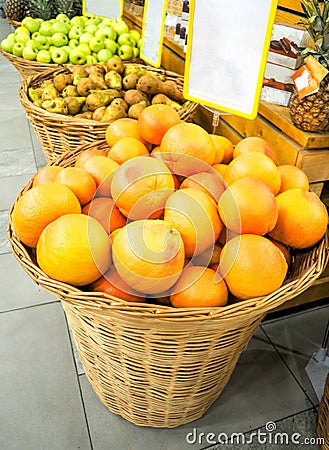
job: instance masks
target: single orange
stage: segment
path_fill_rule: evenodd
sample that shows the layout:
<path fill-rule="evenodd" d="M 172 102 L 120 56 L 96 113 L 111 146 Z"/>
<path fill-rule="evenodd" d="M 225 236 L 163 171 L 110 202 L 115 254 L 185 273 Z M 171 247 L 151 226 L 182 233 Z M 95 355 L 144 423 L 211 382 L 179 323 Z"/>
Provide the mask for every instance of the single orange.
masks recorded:
<path fill-rule="evenodd" d="M 205 172 L 200 172 L 187 177 L 180 185 L 180 189 L 189 188 L 193 188 L 198 189 L 210 195 L 213 200 L 217 203 L 225 189 L 224 180 L 220 176 L 213 173 Z"/>
<path fill-rule="evenodd" d="M 237 180 L 244 177 L 253 177 L 258 178 L 265 182 L 270 188 L 275 196 L 279 191 L 281 183 L 280 175 L 277 167 L 271 158 L 265 155 L 264 153 L 249 151 L 235 158 L 229 163 L 226 171 L 224 177 L 228 185 L 230 185 Z"/>
<path fill-rule="evenodd" d="M 288 267 L 286 260 L 281 250 L 266 238 L 262 236 L 251 234 L 243 234 L 232 239 L 225 244 L 220 255 L 220 271 L 222 274 L 230 292 L 236 297 L 240 299 L 247 299 L 265 296 L 273 292 L 281 286 L 286 276 Z"/>
<path fill-rule="evenodd" d="M 225 178 L 225 174 L 228 166 L 227 164 L 219 163 L 220 164 L 216 164 L 212 165 L 212 170 L 216 171 L 224 180 Z"/>
<path fill-rule="evenodd" d="M 232 142 L 227 138 L 223 136 L 214 134 L 210 134 L 211 137 L 215 146 L 215 147 L 216 152 L 213 164 L 218 164 L 223 162 L 226 163 L 231 161 L 233 157 L 233 153 L 234 149 Z"/>
<path fill-rule="evenodd" d="M 63 167 L 53 165 L 55 166 L 46 166 L 39 170 L 35 175 L 33 181 L 33 187 L 39 185 L 39 184 L 43 184 L 51 182 L 55 182 L 55 179 L 58 174 L 62 169 L 63 171 Z"/>
<path fill-rule="evenodd" d="M 137 121 L 136 119 L 128 118 L 120 118 L 110 123 L 106 130 L 105 137 L 108 144 L 111 147 L 119 140 L 125 137 L 133 137 L 140 140 L 140 141 L 144 142 L 138 130 Z"/>
<path fill-rule="evenodd" d="M 145 298 L 135 291 L 121 279 L 114 267 L 113 264 L 108 271 L 101 277 L 88 286 L 88 290 L 92 292 L 102 292 L 114 297 L 130 302 L 145 302 Z"/>
<path fill-rule="evenodd" d="M 223 247 L 223 245 L 218 242 L 216 242 L 213 247 L 209 248 L 211 249 L 206 249 L 202 254 L 198 255 L 193 258 L 193 265 L 202 266 L 206 266 L 210 267 L 214 265 L 219 263 L 220 254 Z"/>
<path fill-rule="evenodd" d="M 77 167 L 82 168 L 85 161 L 89 158 L 93 156 L 105 156 L 105 158 L 108 154 L 108 152 L 104 150 L 96 149 L 95 148 L 93 149 L 86 150 L 81 152 L 77 158 L 75 163 L 75 167 Z"/>
<path fill-rule="evenodd" d="M 101 197 L 105 197 L 110 196 L 110 189 L 112 178 L 116 169 L 120 167 L 118 163 L 114 161 L 110 158 L 103 156 L 92 156 L 83 162 L 82 168 L 90 174 L 93 178 L 96 183 L 97 188 L 96 195 Z"/>
<path fill-rule="evenodd" d="M 42 232 L 38 241 L 36 254 L 38 263 L 41 269 L 50 277 L 56 280 L 74 285 L 75 286 L 80 286 L 92 283 L 108 270 L 111 263 L 111 254 L 110 239 L 98 221 L 83 214 L 66 214 L 51 222 Z"/>
<path fill-rule="evenodd" d="M 139 140 L 133 137 L 126 137 L 121 139 L 112 146 L 109 152 L 108 157 L 110 158 L 119 164 L 121 164 L 128 160 L 138 156 L 149 155 L 149 152 L 146 146 Z"/>
<path fill-rule="evenodd" d="M 82 213 L 90 216 L 96 218 L 103 227 L 108 234 L 112 233 L 113 231 L 126 225 L 126 218 L 123 216 L 112 198 L 104 197 L 97 197 L 87 204 L 82 208 Z"/>
<path fill-rule="evenodd" d="M 174 191 L 175 185 L 173 177 L 170 171 L 162 161 L 148 156 L 140 156 L 127 161 L 118 168 L 113 176 L 111 187 L 111 194 L 117 206 L 123 214 L 133 220 L 159 217 L 162 213 L 165 203 L 169 196 Z"/>
<path fill-rule="evenodd" d="M 247 152 L 259 152 L 264 154 L 271 158 L 275 163 L 276 159 L 275 153 L 271 145 L 263 138 L 255 136 L 252 136 L 241 139 L 235 146 L 233 154 L 233 159 Z"/>
<path fill-rule="evenodd" d="M 249 233 L 253 234 L 264 235 L 270 231 L 275 227 L 278 216 L 278 207 L 274 196 L 268 185 L 258 178 L 244 177 L 233 182 L 225 191 L 220 198 L 218 204 L 219 215 L 226 227 L 236 233 Z"/>
<path fill-rule="evenodd" d="M 153 104 L 144 109 L 140 115 L 138 119 L 138 129 L 139 133 L 144 140 L 154 145 L 160 145 L 163 137 L 167 130 L 173 126 L 181 122 L 180 117 L 177 111 L 172 107 L 168 105 L 162 104 Z"/>
<path fill-rule="evenodd" d="M 185 253 L 188 258 L 203 253 L 207 248 L 210 253 L 223 227 L 223 225 L 219 217 L 216 204 L 208 194 L 197 189 L 190 188 L 180 189 L 170 195 L 165 205 L 164 218 L 169 224 L 180 232 L 184 243 Z"/>
<path fill-rule="evenodd" d="M 81 212 L 81 207 L 78 199 L 74 193 L 67 186 L 56 183 L 47 183 L 38 185 L 25 192 L 18 200 L 15 204 L 13 209 L 12 216 L 13 229 L 18 238 L 25 244 L 30 247 L 35 247 L 42 231 L 47 225 L 59 217 L 65 214 Z"/>
<path fill-rule="evenodd" d="M 148 294 L 160 294 L 165 292 L 172 287 L 179 277 L 183 268 L 185 259 L 183 242 L 179 232 L 164 220 L 137 220 L 130 223 L 124 227 L 116 230 L 112 240 L 112 252 L 113 262 L 116 269 L 121 278 L 131 287 L 136 291 Z"/>
<path fill-rule="evenodd" d="M 267 238 L 268 239 L 281 250 L 285 258 L 289 268 L 291 264 L 291 256 L 290 252 L 289 247 L 281 242 L 271 238 L 272 237 L 266 236 Z"/>
<path fill-rule="evenodd" d="M 309 182 L 308 177 L 304 171 L 297 167 L 292 165 L 279 165 L 277 166 L 281 179 L 281 184 L 279 192 L 280 193 L 289 189 L 296 188 L 300 188 L 306 191 L 310 190 L 309 189 Z"/>
<path fill-rule="evenodd" d="M 170 300 L 173 306 L 177 308 L 207 308 L 223 306 L 227 305 L 228 291 L 224 281 L 214 270 L 201 266 L 191 266 L 185 268 L 176 284 L 171 288 Z"/>
<path fill-rule="evenodd" d="M 278 206 L 278 218 L 275 228 L 268 234 L 273 238 L 291 247 L 302 249 L 310 247 L 316 244 L 324 235 L 327 230 L 328 222 L 328 213 L 324 204 L 314 192 L 308 191 L 298 188 L 294 188 L 283 192 L 277 195 L 276 199 Z"/>
<path fill-rule="evenodd" d="M 88 172 L 81 168 L 75 167 L 66 167 L 61 170 L 56 177 L 55 182 L 68 186 L 73 192 L 77 197 L 82 205 L 84 205 L 90 201 L 93 197 L 96 191 L 96 183 L 93 178 Z"/>

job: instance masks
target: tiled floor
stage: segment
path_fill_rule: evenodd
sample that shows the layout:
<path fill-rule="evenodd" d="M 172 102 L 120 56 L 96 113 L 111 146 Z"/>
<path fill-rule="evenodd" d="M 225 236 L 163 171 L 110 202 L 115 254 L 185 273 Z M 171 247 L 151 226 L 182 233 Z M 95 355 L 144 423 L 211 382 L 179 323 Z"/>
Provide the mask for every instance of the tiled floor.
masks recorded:
<path fill-rule="evenodd" d="M 299 433 L 300 442 L 315 437 L 315 425 L 318 400 L 305 373 L 305 367 L 311 355 L 320 345 L 329 313 L 329 304 L 321 301 L 308 309 L 263 322 L 241 357 L 230 381 L 218 400 L 200 420 L 171 430 L 163 429 L 140 428 L 109 412 L 100 402 L 93 391 L 76 356 L 61 304 L 57 299 L 33 283 L 11 254 L 6 235 L 8 211 L 20 189 L 37 169 L 45 164 L 44 156 L 17 98 L 20 80 L 14 68 L 1 55 L 0 63 L 0 294 L 0 450 L 7 450 L 110 450 L 151 450 L 218 449 L 297 449 L 301 446 L 290 441 L 294 433 Z M 244 433 L 245 444 L 231 446 L 226 444 L 216 446 L 219 433 Z M 270 443 L 270 426 L 278 432 L 288 434 L 289 444 Z M 0 39 L 11 30 L 6 22 L 0 18 Z M 306 444 L 303 449 L 317 448 L 317 445 Z"/>

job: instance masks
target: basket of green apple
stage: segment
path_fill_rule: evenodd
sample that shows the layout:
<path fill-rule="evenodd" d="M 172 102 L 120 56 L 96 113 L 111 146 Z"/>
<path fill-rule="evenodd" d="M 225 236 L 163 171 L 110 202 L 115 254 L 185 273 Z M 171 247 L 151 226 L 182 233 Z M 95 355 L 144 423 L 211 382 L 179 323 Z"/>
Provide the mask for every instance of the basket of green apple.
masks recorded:
<path fill-rule="evenodd" d="M 28 16 L 23 19 L 20 25 L 1 42 L 1 52 L 20 74 L 23 79 L 60 65 L 70 64 L 77 65 L 94 64 L 107 61 L 114 55 L 118 56 L 124 61 L 142 62 L 139 58 L 140 34 L 137 30 L 130 30 L 126 22 L 122 19 L 115 19 L 95 17 L 91 18 L 84 16 L 75 16 L 71 18 L 64 14 L 58 14 L 55 19 L 45 20 L 32 18 Z"/>

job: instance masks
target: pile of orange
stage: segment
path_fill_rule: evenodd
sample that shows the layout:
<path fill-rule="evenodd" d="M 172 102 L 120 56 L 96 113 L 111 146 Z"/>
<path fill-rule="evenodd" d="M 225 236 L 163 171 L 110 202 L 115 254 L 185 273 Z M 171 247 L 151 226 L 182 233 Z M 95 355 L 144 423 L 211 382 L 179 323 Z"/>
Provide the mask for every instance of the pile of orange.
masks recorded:
<path fill-rule="evenodd" d="M 291 248 L 305 249 L 317 244 L 327 231 L 328 213 L 318 196 L 309 190 L 309 182 L 305 173 L 297 167 L 277 164 L 275 152 L 269 143 L 258 137 L 243 138 L 235 147 L 226 137 L 210 134 L 199 125 L 181 121 L 177 112 L 168 105 L 151 105 L 144 110 L 138 120 L 127 118 L 116 120 L 108 126 L 105 137 L 109 150 L 92 149 L 80 152 L 74 167 L 46 166 L 35 175 L 32 188 L 24 193 L 15 204 L 12 217 L 14 231 L 25 245 L 36 248 L 36 258 L 41 269 L 51 278 L 92 291 L 102 292 L 129 302 L 160 302 L 181 308 L 224 307 L 231 301 L 262 297 L 278 289 L 286 279 L 289 267 Z"/>

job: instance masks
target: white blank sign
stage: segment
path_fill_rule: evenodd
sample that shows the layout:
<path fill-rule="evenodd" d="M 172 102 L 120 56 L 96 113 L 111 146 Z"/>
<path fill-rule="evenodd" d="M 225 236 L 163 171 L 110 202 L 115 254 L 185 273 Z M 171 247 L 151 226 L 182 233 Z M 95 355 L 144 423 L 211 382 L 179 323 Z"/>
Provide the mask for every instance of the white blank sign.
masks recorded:
<path fill-rule="evenodd" d="M 84 11 L 86 15 L 92 15 L 110 18 L 118 18 L 122 16 L 122 11 L 123 1 L 119 0 L 85 0 L 85 11 Z"/>
<path fill-rule="evenodd" d="M 278 0 L 236 0 L 229 2 L 225 0 L 191 0 L 190 5 L 191 20 L 189 26 L 189 33 L 186 60 L 184 93 L 186 98 L 202 103 L 213 108 L 239 115 L 250 119 L 256 116 L 273 24 Z"/>
<path fill-rule="evenodd" d="M 163 40 L 167 0 L 145 0 L 144 11 L 142 33 L 142 40 L 141 55 L 144 60 L 155 67 L 160 67 L 161 63 L 162 46 Z"/>

